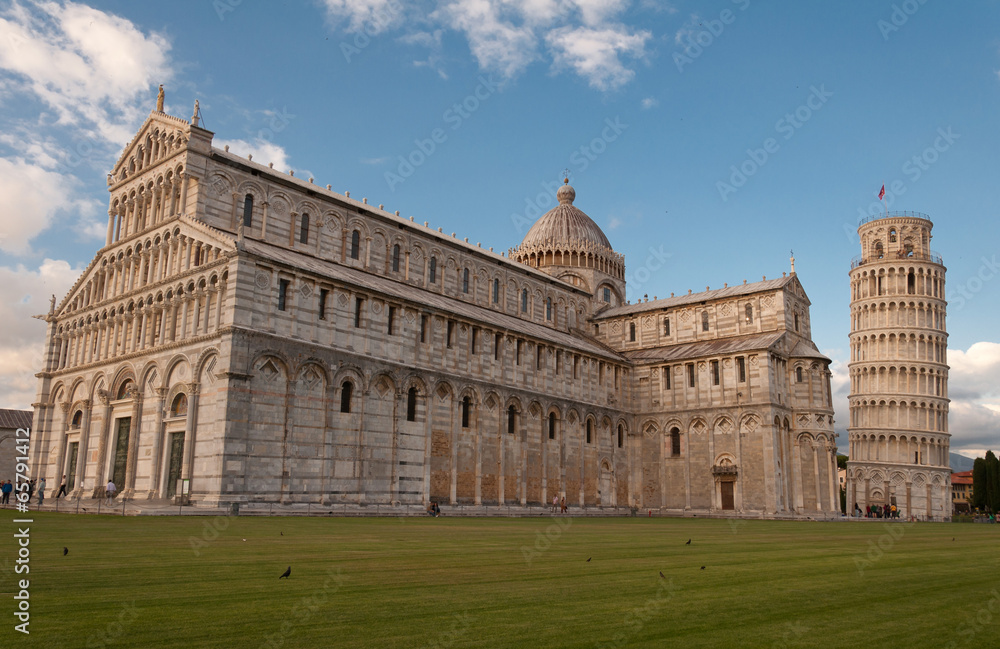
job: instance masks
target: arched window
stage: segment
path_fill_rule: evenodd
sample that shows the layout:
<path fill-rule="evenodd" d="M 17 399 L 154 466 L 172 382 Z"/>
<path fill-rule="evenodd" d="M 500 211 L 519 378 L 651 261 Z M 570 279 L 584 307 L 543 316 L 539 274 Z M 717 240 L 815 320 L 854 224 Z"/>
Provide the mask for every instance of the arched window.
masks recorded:
<path fill-rule="evenodd" d="M 623 448 L 624 434 L 624 429 L 622 424 L 619 424 L 617 431 L 617 444 L 618 448 Z"/>
<path fill-rule="evenodd" d="M 592 420 L 588 419 L 586 423 L 586 443 L 588 444 L 592 443 L 592 434 L 593 424 Z"/>
<path fill-rule="evenodd" d="M 670 431 L 671 455 L 674 456 L 679 456 L 681 452 L 680 441 L 680 433 L 679 429 L 675 427 Z"/>
<path fill-rule="evenodd" d="M 343 413 L 351 413 L 351 401 L 353 388 L 353 384 L 349 381 L 345 381 L 342 385 L 341 398 L 341 407 L 340 411 Z"/>
<path fill-rule="evenodd" d="M 897 241 L 897 235 L 896 230 L 897 229 L 893 228 L 889 230 L 889 242 L 893 243 Z"/>
<path fill-rule="evenodd" d="M 508 434 L 513 435 L 515 434 L 516 426 L 516 418 L 517 412 L 515 407 L 516 406 L 512 405 L 508 407 L 508 413 L 507 430 Z"/>
<path fill-rule="evenodd" d="M 410 387 L 407 396 L 407 412 L 406 419 L 410 422 L 416 421 L 416 403 L 417 391 L 416 387 Z"/>
<path fill-rule="evenodd" d="M 358 260 L 360 253 L 360 232 L 357 230 L 353 230 L 351 237 L 351 242 L 350 255 L 351 259 Z"/>
<path fill-rule="evenodd" d="M 884 255 L 883 246 L 881 242 L 876 242 L 874 249 L 875 259 L 882 259 Z"/>
<path fill-rule="evenodd" d="M 546 320 L 551 321 L 552 319 L 552 303 L 551 298 L 546 298 Z"/>
<path fill-rule="evenodd" d="M 399 272 L 400 264 L 400 248 L 398 244 L 395 244 L 392 249 L 391 261 L 392 267 L 392 272 Z"/>
<path fill-rule="evenodd" d="M 252 195 L 248 193 L 245 195 L 243 215 L 243 223 L 244 227 L 252 227 L 253 204 L 254 200 Z"/>
<path fill-rule="evenodd" d="M 469 270 L 467 269 L 463 269 L 462 290 L 464 294 L 469 294 Z"/>
<path fill-rule="evenodd" d="M 74 415 L 72 419 L 71 426 L 72 428 L 77 429 L 81 427 L 82 423 L 82 411 L 78 410 Z"/>
<path fill-rule="evenodd" d="M 629 338 L 632 343 L 636 340 L 636 331 L 635 322 L 629 324 Z"/>
<path fill-rule="evenodd" d="M 702 318 L 702 331 L 709 332 L 709 316 L 707 312 L 703 310 L 701 320 Z"/>
<path fill-rule="evenodd" d="M 300 243 L 304 244 L 308 244 L 310 218 L 308 214 L 304 213 L 301 218 L 300 237 Z"/>
<path fill-rule="evenodd" d="M 187 414 L 188 408 L 188 400 L 186 394 L 182 393 L 178 393 L 172 402 L 170 412 L 172 417 L 182 416 Z"/>
<path fill-rule="evenodd" d="M 548 421 L 548 439 L 553 440 L 555 439 L 556 429 L 556 415 L 554 412 L 549 414 Z"/>
<path fill-rule="evenodd" d="M 499 303 L 499 279 L 495 278 L 493 282 L 493 303 Z"/>
<path fill-rule="evenodd" d="M 803 380 L 803 375 L 802 368 L 800 367 L 796 367 L 795 371 L 796 377 L 796 382 L 801 383 Z"/>
<path fill-rule="evenodd" d="M 527 289 L 523 289 L 521 297 L 521 312 L 527 312 L 528 308 L 528 293 Z"/>
<path fill-rule="evenodd" d="M 471 399 L 469 396 L 465 396 L 462 400 L 461 421 L 462 428 L 469 428 L 470 415 Z"/>
<path fill-rule="evenodd" d="M 429 261 L 429 283 L 436 283 L 436 257 L 431 257 Z"/>
<path fill-rule="evenodd" d="M 753 324 L 753 308 L 751 304 L 747 304 L 745 307 L 745 318 L 746 324 L 750 325 Z"/>

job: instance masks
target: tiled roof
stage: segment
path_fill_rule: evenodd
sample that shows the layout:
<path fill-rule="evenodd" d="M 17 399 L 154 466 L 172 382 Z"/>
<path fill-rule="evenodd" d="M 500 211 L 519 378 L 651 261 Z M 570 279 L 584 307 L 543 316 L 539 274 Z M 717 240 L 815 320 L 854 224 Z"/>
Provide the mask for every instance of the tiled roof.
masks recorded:
<path fill-rule="evenodd" d="M 554 329 L 501 312 L 366 272 L 320 259 L 259 241 L 246 239 L 245 250 L 249 253 L 292 267 L 299 268 L 319 276 L 331 278 L 404 302 L 416 303 L 506 331 L 517 332 L 521 335 L 614 361 L 621 362 L 621 357 L 579 332 L 569 333 L 565 331 Z"/>
<path fill-rule="evenodd" d="M 741 296 L 783 288 L 794 279 L 796 275 L 789 275 L 781 278 L 733 286 L 685 295 L 618 306 L 604 311 L 594 317 L 595 320 L 608 319 L 631 314 L 670 308 L 690 304 L 695 304 L 721 298 Z"/>
<path fill-rule="evenodd" d="M 5 429 L 30 428 L 32 424 L 33 416 L 33 411 L 28 410 L 0 409 L 0 429 Z"/>
<path fill-rule="evenodd" d="M 624 352 L 623 355 L 631 361 L 640 363 L 657 362 L 667 362 L 748 351 L 768 349 L 783 337 L 785 333 L 781 331 L 713 340 L 679 344 Z"/>

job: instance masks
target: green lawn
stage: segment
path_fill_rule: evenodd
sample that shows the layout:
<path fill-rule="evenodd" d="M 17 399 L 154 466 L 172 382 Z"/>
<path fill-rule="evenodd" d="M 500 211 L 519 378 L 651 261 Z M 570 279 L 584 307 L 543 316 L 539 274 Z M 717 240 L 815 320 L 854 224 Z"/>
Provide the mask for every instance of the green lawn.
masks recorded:
<path fill-rule="evenodd" d="M 31 531 L 30 639 L 13 631 L 15 528 L 10 510 L 4 512 L 3 632 L 4 647 L 374 647 L 894 647 L 1000 647 L 1000 526 L 961 524 L 890 525 L 879 523 L 744 522 L 692 519 L 494 519 L 424 518 L 402 519 L 150 517 L 133 518 L 35 513 Z M 291 564 L 291 578 L 277 578 Z"/>

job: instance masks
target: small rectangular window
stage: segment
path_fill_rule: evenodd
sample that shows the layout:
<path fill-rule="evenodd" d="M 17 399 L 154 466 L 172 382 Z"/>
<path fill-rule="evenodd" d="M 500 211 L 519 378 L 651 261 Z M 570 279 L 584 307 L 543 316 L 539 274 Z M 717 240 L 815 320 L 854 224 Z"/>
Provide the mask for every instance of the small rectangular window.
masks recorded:
<path fill-rule="evenodd" d="M 739 382 L 746 382 L 746 363 L 744 357 L 737 357 L 737 361 L 738 379 Z"/>
<path fill-rule="evenodd" d="M 494 359 L 495 361 L 499 360 L 502 341 L 503 335 L 500 333 L 496 333 L 494 337 Z"/>
<path fill-rule="evenodd" d="M 611 293 L 610 288 L 606 287 L 603 290 L 603 301 L 607 303 L 611 303 Z"/>
<path fill-rule="evenodd" d="M 516 344 L 516 354 L 515 361 L 516 365 L 521 365 L 521 359 L 522 341 L 518 340 Z"/>
<path fill-rule="evenodd" d="M 474 355 L 477 353 L 477 348 L 479 333 L 479 327 L 476 326 L 472 327 L 470 341 L 470 353 Z"/>
<path fill-rule="evenodd" d="M 688 381 L 689 387 L 695 387 L 695 367 L 693 363 L 686 364 L 688 376 Z"/>
<path fill-rule="evenodd" d="M 713 377 L 713 384 L 717 386 L 720 384 L 720 364 L 718 360 L 711 361 Z"/>
<path fill-rule="evenodd" d="M 328 289 L 321 289 L 319 299 L 319 320 L 326 320 L 325 309 L 328 297 L 329 291 Z"/>
<path fill-rule="evenodd" d="M 561 369 L 562 351 L 557 349 L 555 359 L 555 374 L 559 376 Z"/>
<path fill-rule="evenodd" d="M 420 342 L 425 344 L 427 335 L 428 316 L 422 314 L 420 322 Z"/>
<path fill-rule="evenodd" d="M 493 287 L 493 304 L 499 303 L 499 292 L 500 294 L 499 285 L 499 280 L 494 278 Z"/>
<path fill-rule="evenodd" d="M 289 286 L 289 280 L 283 279 L 279 279 L 278 311 L 286 311 L 286 306 L 287 290 Z"/>
<path fill-rule="evenodd" d="M 573 376 L 574 379 L 578 379 L 579 377 L 580 359 L 580 355 L 574 355 L 574 359 Z"/>
<path fill-rule="evenodd" d="M 394 330 L 393 332 L 396 309 L 396 306 L 388 306 L 387 323 L 387 335 L 394 335 Z"/>
<path fill-rule="evenodd" d="M 670 366 L 663 367 L 663 385 L 664 389 L 671 389 L 671 370 Z"/>
<path fill-rule="evenodd" d="M 536 370 L 542 370 L 543 353 L 544 351 L 542 345 L 536 345 Z"/>
<path fill-rule="evenodd" d="M 364 299 L 360 297 L 357 297 L 355 303 L 354 327 L 358 328 L 361 326 L 362 306 L 363 308 Z"/>
<path fill-rule="evenodd" d="M 664 335 L 669 337 L 670 333 L 670 320 L 667 316 L 667 318 L 664 318 Z"/>
<path fill-rule="evenodd" d="M 451 320 L 447 321 L 446 342 L 446 348 L 452 348 L 455 322 Z"/>

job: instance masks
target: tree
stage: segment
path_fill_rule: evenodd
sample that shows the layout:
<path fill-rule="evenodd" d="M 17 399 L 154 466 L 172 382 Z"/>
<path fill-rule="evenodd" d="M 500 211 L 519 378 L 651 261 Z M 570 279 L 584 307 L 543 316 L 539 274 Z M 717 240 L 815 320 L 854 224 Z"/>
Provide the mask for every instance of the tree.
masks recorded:
<path fill-rule="evenodd" d="M 991 512 L 1000 512 L 1000 461 L 991 450 L 987 452 L 985 460 L 986 470 L 986 504 Z"/>
<path fill-rule="evenodd" d="M 982 510 L 986 508 L 986 499 L 987 491 L 986 484 L 987 480 L 986 473 L 986 460 L 983 458 L 975 458 L 973 466 L 973 495 L 970 504 L 974 509 Z"/>
<path fill-rule="evenodd" d="M 847 466 L 847 463 L 849 459 L 847 455 L 837 454 L 837 459 L 838 469 L 842 470 L 846 470 Z"/>

